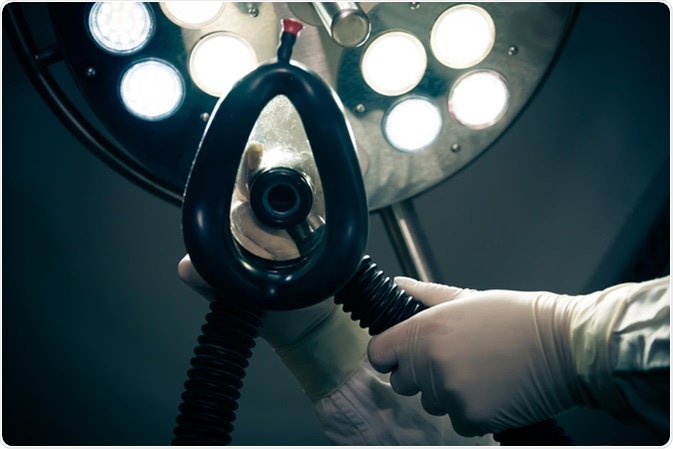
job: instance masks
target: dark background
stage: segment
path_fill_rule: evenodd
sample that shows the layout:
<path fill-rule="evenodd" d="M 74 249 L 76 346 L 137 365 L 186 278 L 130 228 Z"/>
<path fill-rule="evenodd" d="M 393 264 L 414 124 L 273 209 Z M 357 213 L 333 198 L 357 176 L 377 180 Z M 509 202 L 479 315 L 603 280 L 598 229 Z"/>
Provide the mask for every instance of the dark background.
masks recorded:
<path fill-rule="evenodd" d="M 136 187 L 95 158 L 53 116 L 24 75 L 3 33 L 2 76 L 2 433 L 5 443 L 15 445 L 169 445 L 185 374 L 208 304 L 178 280 L 175 266 L 183 255 L 179 209 Z M 625 280 L 669 273 L 670 130 L 669 9 L 664 3 L 587 3 L 582 6 L 576 25 L 560 59 L 538 95 L 508 133 L 480 159 L 438 187 L 418 197 L 415 204 L 446 283 L 473 288 L 543 289 L 572 294 L 586 293 Z M 316 445 L 329 444 L 318 428 L 309 401 L 264 341 L 259 340 L 248 370 L 232 441 L 238 445 Z M 559 418 L 578 444 L 652 444 L 657 442 L 641 427 L 618 424 L 602 412 L 573 411 Z M 402 274 L 378 215 L 372 215 L 369 253 L 391 275 Z"/>

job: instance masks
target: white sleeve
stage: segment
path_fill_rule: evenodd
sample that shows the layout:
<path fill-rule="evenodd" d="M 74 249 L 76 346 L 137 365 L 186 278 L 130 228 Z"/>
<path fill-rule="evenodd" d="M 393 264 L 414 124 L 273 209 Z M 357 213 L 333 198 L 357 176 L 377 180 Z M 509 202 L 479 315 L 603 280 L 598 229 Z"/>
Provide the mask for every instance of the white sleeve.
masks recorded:
<path fill-rule="evenodd" d="M 623 421 L 637 421 L 645 423 L 654 431 L 668 435 L 670 427 L 670 275 L 662 278 L 640 283 L 621 284 L 590 295 L 592 300 L 586 302 L 592 305 L 582 311 L 573 325 L 573 352 L 580 383 L 583 402 L 591 407 L 602 408 Z"/>
<path fill-rule="evenodd" d="M 419 395 L 408 397 L 397 394 L 388 383 L 389 374 L 380 374 L 372 368 L 367 358 L 367 347 L 370 337 L 348 314 L 335 308 L 317 326 L 293 343 L 285 346 L 278 345 L 278 339 L 271 341 L 275 351 L 294 375 L 308 397 L 312 400 L 321 427 L 332 443 L 342 445 L 494 445 L 492 436 L 477 438 L 460 437 L 453 429 L 448 416 L 438 417 L 428 414 L 422 407 Z M 283 340 L 296 340 L 285 336 Z"/>
<path fill-rule="evenodd" d="M 491 435 L 469 438 L 460 436 L 453 430 L 449 417 L 445 415 L 440 417 L 430 415 L 422 407 L 419 395 L 408 397 L 396 394 L 388 382 L 389 374 L 380 374 L 365 360 L 362 364 L 339 389 L 313 402 L 322 429 L 333 444 L 343 445 L 497 445 Z"/>
<path fill-rule="evenodd" d="M 643 283 L 634 289 L 622 314 L 611 332 L 610 345 L 611 365 L 616 386 L 620 389 L 630 407 L 629 412 L 640 421 L 649 425 L 654 431 L 668 434 L 670 427 L 670 276 Z"/>

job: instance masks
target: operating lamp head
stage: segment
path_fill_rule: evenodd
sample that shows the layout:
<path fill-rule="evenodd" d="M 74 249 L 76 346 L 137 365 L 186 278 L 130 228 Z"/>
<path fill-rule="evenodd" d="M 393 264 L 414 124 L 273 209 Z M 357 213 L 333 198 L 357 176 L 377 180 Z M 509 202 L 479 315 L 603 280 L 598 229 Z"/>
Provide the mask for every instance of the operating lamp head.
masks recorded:
<path fill-rule="evenodd" d="M 62 58 L 81 93 L 90 110 L 83 114 L 96 116 L 90 122 L 75 125 L 115 167 L 143 186 L 180 205 L 195 153 L 217 101 L 253 69 L 276 58 L 281 17 L 295 17 L 306 24 L 293 51 L 293 60 L 308 67 L 331 87 L 339 99 L 355 139 L 370 210 L 374 211 L 420 194 L 466 167 L 502 135 L 530 100 L 565 39 L 575 11 L 573 3 L 523 2 L 446 3 L 442 2 L 170 2 L 148 3 L 140 2 L 46 3 L 42 7 L 48 9 L 59 52 L 37 52 L 39 70 Z M 95 125 L 106 129 L 100 133 L 88 132 Z M 47 85 L 45 91 L 57 95 L 59 91 Z M 65 106 L 69 103 L 57 97 L 56 103 Z M 34 65 L 36 53 L 26 57 Z M 49 82 L 48 78 L 39 74 L 39 82 Z M 69 110 L 65 117 L 80 117 Z"/>

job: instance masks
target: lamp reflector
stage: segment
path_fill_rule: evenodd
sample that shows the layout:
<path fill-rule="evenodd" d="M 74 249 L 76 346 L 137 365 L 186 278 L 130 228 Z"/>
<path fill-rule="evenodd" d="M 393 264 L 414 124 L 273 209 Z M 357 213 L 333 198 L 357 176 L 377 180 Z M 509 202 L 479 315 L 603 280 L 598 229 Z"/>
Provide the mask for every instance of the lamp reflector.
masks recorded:
<path fill-rule="evenodd" d="M 449 67 L 457 69 L 468 68 L 482 61 L 489 53 L 493 47 L 495 40 L 495 27 L 493 19 L 485 10 L 478 6 L 467 4 L 462 4 L 453 7 L 441 14 L 432 27 L 430 43 L 433 54 L 443 64 Z"/>
<path fill-rule="evenodd" d="M 146 60 L 135 64 L 128 69 L 121 78 L 120 93 L 123 104 L 131 113 L 142 119 L 153 121 L 166 118 L 176 111 L 184 97 L 184 84 L 180 75 L 177 70 L 167 63 L 159 60 Z"/>
<path fill-rule="evenodd" d="M 198 28 L 210 23 L 218 18 L 224 8 L 224 2 L 198 1 L 171 1 L 162 3 L 162 9 L 165 14 L 171 21 L 180 26 L 187 28 Z"/>
<path fill-rule="evenodd" d="M 442 119 L 440 111 L 436 104 L 429 99 L 422 97 L 410 97 L 399 102 L 392 106 L 383 118 L 383 133 L 390 144 L 397 149 L 403 151 L 417 151 L 430 145 L 437 139 L 442 127 Z"/>
<path fill-rule="evenodd" d="M 490 127 L 499 121 L 504 115 L 508 107 L 510 94 L 508 87 L 503 77 L 495 71 L 487 70 L 478 70 L 467 74 L 456 81 L 449 95 L 449 110 L 452 116 L 461 124 L 472 129 L 482 129 Z"/>
<path fill-rule="evenodd" d="M 373 90 L 382 95 L 391 96 L 400 95 L 408 92 L 418 85 L 424 75 L 427 65 L 427 56 L 423 45 L 417 37 L 409 33 L 400 31 L 392 31 L 381 35 L 372 41 L 363 54 L 361 65 L 361 70 L 365 81 Z"/>
<path fill-rule="evenodd" d="M 204 37 L 196 44 L 190 56 L 189 65 L 190 74 L 196 85 L 205 92 L 213 96 L 218 97 L 226 94 L 238 80 L 254 69 L 257 64 L 257 56 L 252 46 L 243 38 L 233 33 L 227 32 L 217 32 Z"/>
<path fill-rule="evenodd" d="M 139 50 L 149 41 L 153 27 L 152 17 L 148 8 L 145 4 L 138 2 L 96 2 L 89 13 L 89 29 L 94 41 L 103 49 L 114 54 L 128 54 Z"/>

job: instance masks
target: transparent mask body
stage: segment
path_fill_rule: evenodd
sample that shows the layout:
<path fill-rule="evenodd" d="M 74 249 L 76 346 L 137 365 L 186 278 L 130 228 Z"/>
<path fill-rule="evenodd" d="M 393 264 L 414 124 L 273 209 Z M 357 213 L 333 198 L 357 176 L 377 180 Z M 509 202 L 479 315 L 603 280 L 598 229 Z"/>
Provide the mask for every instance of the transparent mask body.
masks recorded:
<path fill-rule="evenodd" d="M 269 102 L 262 111 L 251 133 L 237 172 L 236 184 L 231 203 L 231 232 L 237 243 L 246 251 L 265 260 L 282 262 L 296 260 L 309 255 L 320 241 L 325 220 L 325 204 L 321 182 L 313 154 L 300 117 L 296 110 L 287 97 L 280 95 Z M 250 187 L 256 177 L 271 169 L 280 167 L 291 169 L 300 174 L 309 185 L 312 195 L 312 205 L 305 219 L 297 225 L 287 228 L 281 228 L 265 225 L 254 213 L 250 199 Z"/>

